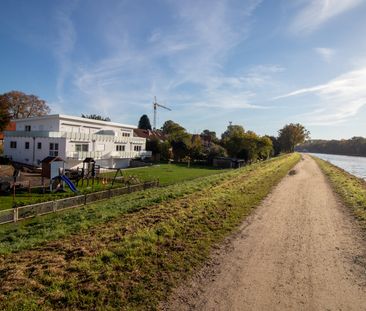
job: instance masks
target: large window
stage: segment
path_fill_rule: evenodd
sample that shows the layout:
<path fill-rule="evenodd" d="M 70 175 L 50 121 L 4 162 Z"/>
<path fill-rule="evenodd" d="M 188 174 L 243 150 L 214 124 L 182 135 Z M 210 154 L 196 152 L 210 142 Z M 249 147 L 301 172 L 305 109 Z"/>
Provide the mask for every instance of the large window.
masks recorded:
<path fill-rule="evenodd" d="M 42 149 L 42 144 L 43 143 L 39 142 L 37 144 L 37 149 Z"/>
<path fill-rule="evenodd" d="M 25 142 L 25 149 L 29 149 L 30 145 L 30 143 L 29 142 Z"/>
<path fill-rule="evenodd" d="M 29 125 L 25 125 L 25 131 L 30 132 L 31 130 L 31 126 Z"/>
<path fill-rule="evenodd" d="M 125 145 L 116 145 L 116 151 L 125 151 Z"/>
<path fill-rule="evenodd" d="M 57 143 L 50 143 L 49 146 L 49 156 L 58 156 L 59 144 Z"/>
<path fill-rule="evenodd" d="M 134 147 L 134 151 L 141 151 L 142 147 L 141 145 L 135 145 Z"/>
<path fill-rule="evenodd" d="M 89 145 L 87 144 L 75 144 L 75 151 L 78 152 L 88 152 L 89 150 Z"/>
<path fill-rule="evenodd" d="M 122 136 L 125 137 L 130 137 L 130 133 L 128 132 L 122 132 Z"/>
<path fill-rule="evenodd" d="M 17 142 L 15 141 L 10 141 L 10 148 L 15 149 L 17 148 Z"/>

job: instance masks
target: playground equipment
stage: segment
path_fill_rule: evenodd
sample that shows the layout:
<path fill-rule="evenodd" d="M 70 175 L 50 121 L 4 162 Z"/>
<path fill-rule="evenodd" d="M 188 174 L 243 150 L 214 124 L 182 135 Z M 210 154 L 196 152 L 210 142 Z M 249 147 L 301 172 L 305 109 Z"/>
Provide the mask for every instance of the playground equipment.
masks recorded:
<path fill-rule="evenodd" d="M 75 194 L 77 191 L 77 190 L 75 186 L 68 177 L 64 175 L 60 175 L 61 180 L 65 182 L 67 184 L 71 191 L 73 191 Z"/>
<path fill-rule="evenodd" d="M 69 187 L 72 192 L 77 193 L 78 191 L 76 187 L 68 177 L 62 174 L 60 174 L 52 179 L 51 184 L 51 186 L 53 189 L 52 185 L 52 181 L 56 181 L 59 180 L 61 182 L 65 182 L 68 187 Z M 56 192 L 61 186 L 61 184 L 60 183 L 55 187 Z M 52 191 L 52 189 L 50 190 Z"/>

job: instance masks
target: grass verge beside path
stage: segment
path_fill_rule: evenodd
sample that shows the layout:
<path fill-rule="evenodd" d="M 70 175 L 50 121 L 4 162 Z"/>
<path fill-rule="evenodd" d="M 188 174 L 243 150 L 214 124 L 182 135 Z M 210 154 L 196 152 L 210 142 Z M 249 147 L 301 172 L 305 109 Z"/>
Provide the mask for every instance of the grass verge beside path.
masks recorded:
<path fill-rule="evenodd" d="M 242 221 L 299 160 L 299 154 L 293 154 L 224 174 L 214 182 L 210 181 L 213 176 L 199 180 L 202 186 L 186 195 L 157 202 L 155 206 L 136 207 L 135 212 L 112 218 L 107 222 L 101 223 L 89 230 L 51 242 L 41 247 L 0 256 L 0 310 L 7 310 L 145 310 L 155 310 L 172 288 L 187 277 L 195 269 L 199 268 L 207 258 L 213 245 L 219 242 L 239 225 Z M 120 199 L 114 199 L 114 205 L 125 203 Z M 193 187 L 199 181 L 185 183 Z"/>
<path fill-rule="evenodd" d="M 366 228 L 366 181 L 353 175 L 338 167 L 328 162 L 316 157 L 313 157 L 321 169 L 328 178 L 334 191 L 339 195 L 344 203 L 349 207 L 350 207 L 358 219 L 362 221 L 363 228 Z"/>

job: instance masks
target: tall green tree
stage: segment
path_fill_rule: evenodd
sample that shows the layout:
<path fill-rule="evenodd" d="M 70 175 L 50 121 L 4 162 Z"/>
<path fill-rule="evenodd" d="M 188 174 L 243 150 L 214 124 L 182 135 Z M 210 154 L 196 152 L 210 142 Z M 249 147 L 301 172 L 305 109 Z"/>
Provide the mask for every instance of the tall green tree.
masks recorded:
<path fill-rule="evenodd" d="M 245 141 L 245 132 L 243 127 L 239 125 L 229 125 L 227 129 L 222 135 L 222 137 L 221 142 L 223 146 L 227 151 L 229 156 L 233 157 L 237 157 L 244 147 Z"/>
<path fill-rule="evenodd" d="M 278 138 L 277 138 L 273 136 L 269 136 L 270 140 L 271 139 L 273 147 L 273 156 L 276 156 L 280 154 L 281 152 L 281 144 Z"/>
<path fill-rule="evenodd" d="M 308 140 L 310 136 L 310 132 L 302 125 L 298 123 L 296 124 L 291 123 L 291 124 L 286 125 L 281 129 L 279 130 L 278 134 L 279 134 L 278 138 L 281 145 L 281 150 L 285 152 L 294 152 L 295 147 L 299 144 L 304 143 L 307 138 Z"/>
<path fill-rule="evenodd" d="M 203 132 L 202 130 L 201 136 L 202 136 L 209 141 L 213 143 L 217 144 L 219 141 L 216 135 L 216 132 L 215 131 L 211 131 L 207 129 L 206 128 Z"/>
<path fill-rule="evenodd" d="M 28 95 L 22 92 L 18 91 L 12 91 L 0 95 L 0 103 L 1 107 L 7 107 L 8 112 L 10 119 L 22 119 L 31 117 L 47 115 L 50 111 L 49 107 L 44 100 L 40 99 L 34 95 Z"/>
<path fill-rule="evenodd" d="M 91 119 L 95 120 L 104 121 L 110 122 L 112 120 L 108 117 L 103 117 L 100 115 L 94 114 L 86 115 L 82 114 L 81 117 L 84 118 Z"/>
<path fill-rule="evenodd" d="M 143 115 L 142 115 L 139 121 L 138 126 L 139 129 L 150 130 L 152 130 L 151 124 L 149 119 L 147 115 L 145 114 Z"/>
<path fill-rule="evenodd" d="M 187 133 L 185 128 L 171 120 L 168 120 L 163 124 L 162 129 L 163 134 L 167 135 L 169 141 L 172 147 L 175 160 L 179 161 L 185 157 L 189 155 L 189 153 L 191 142 L 191 134 Z"/>
<path fill-rule="evenodd" d="M 189 155 L 191 159 L 196 160 L 203 160 L 205 156 L 204 154 L 204 150 L 200 135 L 192 135 L 191 140 L 191 142 L 189 148 Z"/>

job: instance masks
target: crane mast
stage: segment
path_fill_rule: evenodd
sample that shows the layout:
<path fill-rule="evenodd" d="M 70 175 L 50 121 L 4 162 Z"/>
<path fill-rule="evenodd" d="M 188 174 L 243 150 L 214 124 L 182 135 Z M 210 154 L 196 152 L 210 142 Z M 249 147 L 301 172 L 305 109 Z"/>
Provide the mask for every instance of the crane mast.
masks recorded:
<path fill-rule="evenodd" d="M 171 109 L 162 105 L 158 103 L 157 104 L 156 95 L 154 98 L 153 107 L 154 113 L 153 126 L 153 130 L 156 130 L 157 114 L 157 109 L 158 107 L 171 111 Z"/>

